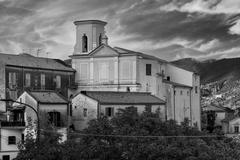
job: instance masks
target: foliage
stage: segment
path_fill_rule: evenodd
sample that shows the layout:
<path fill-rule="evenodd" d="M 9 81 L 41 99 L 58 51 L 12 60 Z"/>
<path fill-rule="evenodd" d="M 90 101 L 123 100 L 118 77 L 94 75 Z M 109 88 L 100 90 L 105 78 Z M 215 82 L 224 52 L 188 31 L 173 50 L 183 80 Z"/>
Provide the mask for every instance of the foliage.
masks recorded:
<path fill-rule="evenodd" d="M 62 144 L 57 143 L 57 139 L 50 137 L 46 137 L 47 139 L 41 143 L 37 151 L 34 149 L 28 149 L 28 146 L 34 146 L 30 140 L 25 146 L 27 151 L 21 150 L 20 155 L 27 153 L 30 155 L 39 155 L 33 159 L 47 159 L 52 160 L 56 159 L 61 160 L 109 160 L 107 159 L 116 160 L 198 160 L 238 160 L 240 156 L 240 143 L 234 139 L 225 138 L 221 136 L 215 137 L 199 131 L 195 128 L 189 126 L 189 122 L 187 119 L 180 125 L 172 120 L 165 122 L 163 122 L 157 113 L 144 112 L 143 114 L 139 115 L 133 106 L 128 108 L 119 110 L 115 117 L 110 119 L 103 116 L 97 119 L 90 121 L 89 126 L 83 131 L 79 133 L 71 133 L 70 139 Z M 44 156 L 40 158 L 43 153 Z M 55 141 L 49 141 L 53 139 Z"/>
<path fill-rule="evenodd" d="M 37 141 L 36 136 L 35 126 L 37 126 L 32 122 L 31 118 L 28 118 L 28 124 L 26 132 L 25 141 L 20 143 L 19 144 L 19 153 L 16 159 L 17 160 L 56 160 L 61 159 L 61 156 L 62 144 L 59 143 L 61 138 L 59 134 L 55 131 L 54 127 L 50 125 L 47 121 L 48 119 L 46 116 L 42 115 L 41 122 L 41 136 L 39 141 Z"/>

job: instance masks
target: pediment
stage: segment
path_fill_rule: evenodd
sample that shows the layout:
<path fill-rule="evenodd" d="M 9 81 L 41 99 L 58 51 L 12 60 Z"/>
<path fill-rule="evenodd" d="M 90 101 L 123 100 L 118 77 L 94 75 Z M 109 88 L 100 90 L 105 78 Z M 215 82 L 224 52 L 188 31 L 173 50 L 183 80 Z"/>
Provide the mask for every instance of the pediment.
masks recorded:
<path fill-rule="evenodd" d="M 113 56 L 117 56 L 119 55 L 118 52 L 117 52 L 112 48 L 109 46 L 103 45 L 99 47 L 92 51 L 89 55 L 92 57 L 104 57 Z"/>

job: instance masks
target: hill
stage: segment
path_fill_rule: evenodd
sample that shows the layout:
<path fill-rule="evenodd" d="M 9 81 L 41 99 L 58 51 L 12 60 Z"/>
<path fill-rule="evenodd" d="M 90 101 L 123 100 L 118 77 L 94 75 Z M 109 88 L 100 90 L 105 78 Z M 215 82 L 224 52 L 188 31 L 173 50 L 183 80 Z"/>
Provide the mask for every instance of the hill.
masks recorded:
<path fill-rule="evenodd" d="M 201 77 L 201 83 L 204 84 L 219 81 L 219 82 L 228 81 L 234 81 L 240 79 L 240 58 L 222 59 L 218 60 L 198 61 L 194 59 L 188 58 L 184 59 L 182 59 L 175 61 L 171 62 L 174 64 L 180 67 L 199 73 Z"/>

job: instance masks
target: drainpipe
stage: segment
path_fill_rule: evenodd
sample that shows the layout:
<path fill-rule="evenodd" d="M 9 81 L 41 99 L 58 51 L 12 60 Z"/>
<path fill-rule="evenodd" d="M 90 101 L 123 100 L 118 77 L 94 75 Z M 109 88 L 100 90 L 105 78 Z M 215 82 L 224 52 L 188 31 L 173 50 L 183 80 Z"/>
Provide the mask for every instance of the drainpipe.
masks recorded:
<path fill-rule="evenodd" d="M 175 87 L 173 87 L 174 91 L 174 119 L 176 122 L 176 118 L 175 115 L 176 117 L 175 110 L 176 105 L 175 107 L 175 101 L 176 97 L 175 99 L 176 92 Z"/>
<path fill-rule="evenodd" d="M 192 125 L 192 89 L 189 89 L 190 93 L 189 95 L 190 97 L 190 117 L 191 127 Z"/>

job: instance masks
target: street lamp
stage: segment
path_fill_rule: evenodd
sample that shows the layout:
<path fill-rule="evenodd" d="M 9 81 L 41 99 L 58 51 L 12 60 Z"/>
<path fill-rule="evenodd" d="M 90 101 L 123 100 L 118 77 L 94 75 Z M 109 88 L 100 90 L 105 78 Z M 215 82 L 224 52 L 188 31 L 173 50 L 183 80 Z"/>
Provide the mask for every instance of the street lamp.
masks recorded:
<path fill-rule="evenodd" d="M 37 142 L 39 142 L 40 138 L 40 122 L 39 115 L 36 109 L 32 106 L 28 104 L 13 100 L 14 99 L 0 99 L 0 101 L 7 102 L 11 102 L 21 104 L 26 106 L 27 107 L 31 108 L 35 113 L 37 117 Z"/>

